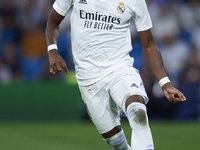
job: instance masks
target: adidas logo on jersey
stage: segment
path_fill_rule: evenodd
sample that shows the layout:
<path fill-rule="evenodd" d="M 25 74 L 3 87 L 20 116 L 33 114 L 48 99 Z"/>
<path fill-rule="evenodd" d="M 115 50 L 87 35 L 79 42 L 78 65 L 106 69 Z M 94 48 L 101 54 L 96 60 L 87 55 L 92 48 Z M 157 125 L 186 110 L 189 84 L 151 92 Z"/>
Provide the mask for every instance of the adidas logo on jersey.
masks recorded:
<path fill-rule="evenodd" d="M 79 3 L 83 4 L 87 4 L 86 0 L 80 0 Z"/>

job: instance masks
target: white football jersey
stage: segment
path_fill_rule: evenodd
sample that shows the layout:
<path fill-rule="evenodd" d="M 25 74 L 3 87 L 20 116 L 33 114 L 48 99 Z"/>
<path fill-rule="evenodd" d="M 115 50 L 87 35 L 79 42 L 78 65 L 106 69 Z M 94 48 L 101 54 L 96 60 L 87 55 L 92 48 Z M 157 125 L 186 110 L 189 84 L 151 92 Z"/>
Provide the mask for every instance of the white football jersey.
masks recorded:
<path fill-rule="evenodd" d="M 73 57 L 75 65 L 76 77 L 79 84 L 84 86 L 92 84 L 100 80 L 107 75 L 116 70 L 119 69 L 125 65 L 128 66 L 132 66 L 134 59 L 129 56 L 129 53 L 132 49 L 131 43 L 130 28 L 130 22 L 132 18 L 138 31 L 144 31 L 150 29 L 152 25 L 151 19 L 147 8 L 145 0 L 56 0 L 53 6 L 56 12 L 63 16 L 67 14 L 70 9 L 72 9 L 71 20 L 71 29 L 72 49 Z"/>

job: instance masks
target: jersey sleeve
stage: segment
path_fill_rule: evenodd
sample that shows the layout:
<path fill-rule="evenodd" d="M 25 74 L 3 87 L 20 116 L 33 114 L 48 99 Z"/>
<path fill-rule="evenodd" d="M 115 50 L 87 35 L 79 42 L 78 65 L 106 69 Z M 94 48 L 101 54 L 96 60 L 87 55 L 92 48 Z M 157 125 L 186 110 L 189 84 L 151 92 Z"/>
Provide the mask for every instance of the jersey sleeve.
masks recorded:
<path fill-rule="evenodd" d="M 149 29 L 152 28 L 152 23 L 150 15 L 146 4 L 145 0 L 136 0 L 133 8 L 133 18 L 136 28 L 138 32 L 140 31 L 144 31 Z"/>
<path fill-rule="evenodd" d="M 66 16 L 69 11 L 71 8 L 73 4 L 73 0 L 56 0 L 53 5 L 54 10 L 58 13 L 63 16 Z"/>

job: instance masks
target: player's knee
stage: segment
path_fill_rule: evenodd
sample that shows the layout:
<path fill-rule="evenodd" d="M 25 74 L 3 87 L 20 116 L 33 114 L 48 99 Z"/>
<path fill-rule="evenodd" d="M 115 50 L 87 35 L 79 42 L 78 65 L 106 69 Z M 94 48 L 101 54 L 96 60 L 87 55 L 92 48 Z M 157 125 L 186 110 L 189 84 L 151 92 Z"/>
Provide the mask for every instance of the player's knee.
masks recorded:
<path fill-rule="evenodd" d="M 139 109 L 135 112 L 135 116 L 133 117 L 133 121 L 141 125 L 146 125 L 147 124 L 147 120 L 146 113 L 143 109 Z"/>
<path fill-rule="evenodd" d="M 108 145 L 111 150 L 129 150 L 129 146 L 128 144 L 124 133 L 122 129 L 120 132 L 109 138 L 104 139 Z"/>
<path fill-rule="evenodd" d="M 135 102 L 135 103 L 130 104 L 127 108 L 127 116 L 129 120 L 130 125 L 132 129 L 137 125 L 138 126 L 146 126 L 148 124 L 148 120 L 146 112 L 146 106 L 143 104 Z"/>

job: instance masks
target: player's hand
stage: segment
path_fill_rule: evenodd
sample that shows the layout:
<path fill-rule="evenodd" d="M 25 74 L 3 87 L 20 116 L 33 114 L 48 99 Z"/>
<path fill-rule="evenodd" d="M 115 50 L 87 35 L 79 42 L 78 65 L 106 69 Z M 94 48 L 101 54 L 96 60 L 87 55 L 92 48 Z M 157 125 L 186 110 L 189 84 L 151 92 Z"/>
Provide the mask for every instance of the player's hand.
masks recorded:
<path fill-rule="evenodd" d="M 50 71 L 51 74 L 55 74 L 63 70 L 64 70 L 68 75 L 69 71 L 64 60 L 62 59 L 58 52 L 58 50 L 50 50 L 48 53 L 49 57 Z"/>
<path fill-rule="evenodd" d="M 162 89 L 166 98 L 171 102 L 177 103 L 177 102 L 181 104 L 186 101 L 186 97 L 178 90 L 173 87 L 172 87 L 170 83 L 165 83 L 167 84 L 163 85 Z"/>

